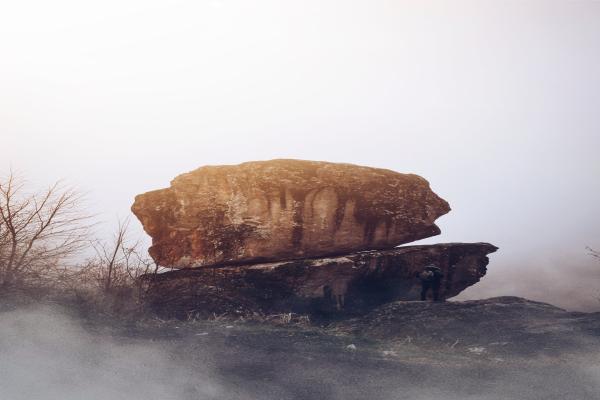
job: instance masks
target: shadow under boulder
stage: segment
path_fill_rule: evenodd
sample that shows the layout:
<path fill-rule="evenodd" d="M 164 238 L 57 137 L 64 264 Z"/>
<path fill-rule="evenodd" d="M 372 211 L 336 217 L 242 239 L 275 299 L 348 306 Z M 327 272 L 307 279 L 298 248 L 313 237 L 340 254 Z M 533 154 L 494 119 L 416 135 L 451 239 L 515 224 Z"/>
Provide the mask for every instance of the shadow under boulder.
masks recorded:
<path fill-rule="evenodd" d="M 479 281 L 485 274 L 489 260 L 487 255 L 497 250 L 495 246 L 485 243 L 450 243 L 432 245 L 408 246 L 385 250 L 360 252 L 336 257 L 306 259 L 273 263 L 183 269 L 144 277 L 147 284 L 145 302 L 152 311 L 164 316 L 186 318 L 191 315 L 206 317 L 223 314 L 245 316 L 290 312 L 315 316 L 363 314 L 382 304 L 400 300 L 418 300 L 420 293 L 420 281 L 414 277 L 426 265 L 432 263 L 440 267 L 444 275 L 440 289 L 440 298 L 445 299 L 458 295 L 461 291 Z"/>

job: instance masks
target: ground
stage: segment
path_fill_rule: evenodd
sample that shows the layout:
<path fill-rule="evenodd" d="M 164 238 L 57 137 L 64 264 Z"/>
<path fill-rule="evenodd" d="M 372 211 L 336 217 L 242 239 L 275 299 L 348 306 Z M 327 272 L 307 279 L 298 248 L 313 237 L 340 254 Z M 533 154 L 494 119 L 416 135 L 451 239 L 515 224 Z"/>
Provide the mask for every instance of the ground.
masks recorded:
<path fill-rule="evenodd" d="M 36 359 L 36 365 L 52 364 L 52 360 L 37 361 L 38 353 L 53 354 L 60 359 L 71 350 L 77 357 L 83 348 L 72 348 L 73 340 L 54 342 L 45 336 L 12 335 L 6 323 L 25 331 L 39 329 L 55 324 L 45 315 L 58 313 L 57 337 L 75 337 L 94 348 L 94 366 L 76 364 L 76 369 L 101 368 L 103 373 L 95 373 L 99 396 L 87 398 L 173 399 L 479 399 L 600 399 L 600 314 L 571 313 L 546 304 L 513 297 L 505 297 L 478 301 L 437 303 L 397 302 L 378 308 L 365 317 L 324 321 L 308 321 L 300 316 L 288 315 L 273 316 L 270 320 L 239 320 L 217 317 L 210 320 L 114 319 L 106 316 L 82 317 L 76 311 L 59 306 L 28 306 L 25 310 L 10 308 L 1 313 L 0 354 L 10 361 L 16 348 L 32 348 L 27 354 Z M 105 378 L 107 371 L 119 369 L 122 364 L 128 366 L 120 371 L 124 382 L 138 388 L 125 397 L 119 397 L 123 390 L 111 394 L 111 385 L 118 386 L 122 381 Z M 54 385 L 62 380 L 34 376 L 26 385 Z M 54 366 L 53 370 L 67 374 L 75 368 L 68 357 Z M 46 368 L 34 369 L 28 375 L 47 375 Z M 160 382 L 159 389 L 146 389 L 151 380 Z M 75 389 L 73 397 L 62 395 L 61 399 L 75 399 L 80 394 Z M 0 375 L 0 385 L 9 387 L 12 381 L 4 381 Z M 42 348 L 36 341 L 48 341 Z"/>

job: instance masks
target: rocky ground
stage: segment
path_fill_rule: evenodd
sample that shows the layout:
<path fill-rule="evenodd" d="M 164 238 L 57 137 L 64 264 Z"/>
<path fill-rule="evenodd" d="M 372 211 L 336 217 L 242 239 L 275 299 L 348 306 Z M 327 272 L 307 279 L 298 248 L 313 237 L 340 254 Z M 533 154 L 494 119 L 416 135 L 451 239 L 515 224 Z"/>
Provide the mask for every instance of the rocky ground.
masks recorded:
<path fill-rule="evenodd" d="M 143 398 L 204 399 L 539 399 L 600 399 L 600 313 L 591 314 L 568 312 L 547 304 L 511 297 L 503 297 L 485 300 L 441 303 L 398 302 L 382 306 L 364 317 L 323 321 L 309 321 L 302 316 L 285 314 L 271 316 L 269 320 L 241 320 L 216 316 L 209 320 L 163 320 L 155 317 L 128 321 L 97 317 L 80 318 L 71 310 L 67 310 L 69 325 L 81 325 L 89 343 L 109 342 L 108 360 L 117 353 L 129 354 L 131 346 L 140 349 L 125 361 L 128 386 L 138 384 Z M 15 348 L 34 346 L 30 354 L 58 352 L 61 356 L 70 351 L 80 354 L 81 350 L 71 349 L 72 340 L 50 344 L 38 351 L 36 340 L 20 335 L 12 337 L 9 331 L 18 325 L 21 332 L 39 329 L 45 332 L 49 324 L 34 325 L 56 306 L 36 311 L 36 317 L 24 317 L 15 309 L 0 313 L 0 355 L 10 361 Z M 146 393 L 143 388 L 159 369 L 163 395 L 156 390 Z M 102 397 L 111 391 L 108 386 L 89 398 L 117 398 L 138 399 L 137 395 Z M 27 375 L 44 374 L 54 358 L 35 363 L 45 367 L 37 372 L 28 370 Z M 61 361 L 54 368 L 67 374 L 78 368 Z M 141 354 L 163 354 L 163 360 L 148 362 Z M 46 382 L 42 377 L 27 382 L 28 388 Z M 6 371 L 4 366 L 0 371 L 0 387 L 11 385 L 1 377 Z M 108 361 L 98 362 L 108 364 L 103 373 L 114 369 Z M 110 380 L 101 385 L 115 385 L 114 380 Z M 35 397 L 48 400 L 56 397 Z"/>

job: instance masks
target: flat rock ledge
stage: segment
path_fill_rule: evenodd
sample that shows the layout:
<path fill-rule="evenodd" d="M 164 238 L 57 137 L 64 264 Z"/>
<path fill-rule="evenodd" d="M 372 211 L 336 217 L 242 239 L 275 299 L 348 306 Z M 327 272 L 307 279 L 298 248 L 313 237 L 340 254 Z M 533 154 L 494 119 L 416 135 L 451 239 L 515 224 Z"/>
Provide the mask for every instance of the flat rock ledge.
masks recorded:
<path fill-rule="evenodd" d="M 208 317 L 222 314 L 246 316 L 289 312 L 317 315 L 323 313 L 363 314 L 383 304 L 403 300 L 418 300 L 420 293 L 420 282 L 414 275 L 432 261 L 444 271 L 440 294 L 443 299 L 451 298 L 480 280 L 485 274 L 489 260 L 487 255 L 496 251 L 497 247 L 487 243 L 448 243 L 431 245 L 405 246 L 387 250 L 371 250 L 335 257 L 303 259 L 282 262 L 183 269 L 144 277 L 147 286 L 146 303 L 151 310 L 159 314 L 185 318 L 191 315 Z M 345 303 L 342 310 L 337 310 L 334 295 L 344 295 Z"/>

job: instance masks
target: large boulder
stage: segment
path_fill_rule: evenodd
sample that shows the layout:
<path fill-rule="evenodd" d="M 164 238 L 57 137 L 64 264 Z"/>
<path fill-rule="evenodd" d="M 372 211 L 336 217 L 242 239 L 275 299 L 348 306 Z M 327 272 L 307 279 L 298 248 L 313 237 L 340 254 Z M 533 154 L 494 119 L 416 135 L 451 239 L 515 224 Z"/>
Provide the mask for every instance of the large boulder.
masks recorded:
<path fill-rule="evenodd" d="M 343 313 L 364 313 L 377 306 L 399 300 L 418 300 L 420 295 L 421 283 L 415 276 L 425 265 L 433 263 L 439 266 L 444 273 L 440 293 L 442 299 L 455 296 L 468 287 L 479 281 L 486 272 L 486 267 L 489 261 L 487 255 L 497 250 L 495 246 L 485 243 L 451 243 L 443 244 L 399 247 L 394 249 L 361 252 L 335 257 L 297 260 L 272 263 L 187 269 L 145 276 L 148 286 L 146 292 L 146 303 L 153 311 L 163 315 L 185 317 L 191 315 L 236 314 L 243 315 L 291 312 L 312 314 L 326 312 L 337 312 L 337 302 L 332 299 L 336 295 L 344 295 Z"/>
<path fill-rule="evenodd" d="M 257 161 L 233 166 L 206 166 L 176 177 L 169 188 L 150 192 L 137 196 L 131 209 L 153 240 L 149 252 L 159 265 L 177 268 L 296 259 L 341 254 L 370 249 L 384 249 L 439 234 L 440 230 L 433 222 L 450 210 L 449 204 L 434 193 L 426 180 L 417 175 L 347 164 L 294 160 Z"/>

